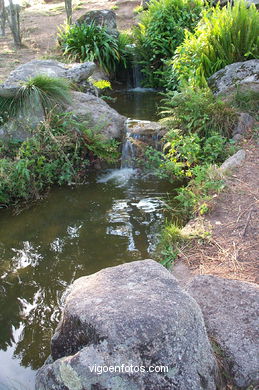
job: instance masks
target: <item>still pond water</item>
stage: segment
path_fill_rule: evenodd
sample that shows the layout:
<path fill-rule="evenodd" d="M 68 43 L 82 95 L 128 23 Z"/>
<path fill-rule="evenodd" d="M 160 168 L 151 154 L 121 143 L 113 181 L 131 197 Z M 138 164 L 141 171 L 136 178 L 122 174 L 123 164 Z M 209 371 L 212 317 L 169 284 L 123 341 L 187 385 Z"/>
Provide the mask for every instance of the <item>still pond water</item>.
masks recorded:
<path fill-rule="evenodd" d="M 76 278 L 93 273 L 103 268 L 150 257 L 155 248 L 160 230 L 166 215 L 166 205 L 173 194 L 172 185 L 147 176 L 139 177 L 133 169 L 122 169 L 92 174 L 87 184 L 74 188 L 57 188 L 52 190 L 45 200 L 39 202 L 15 216 L 10 210 L 0 210 L 0 370 L 0 390 L 14 389 L 25 390 L 32 390 L 34 386 L 35 371 L 44 363 L 50 352 L 50 339 L 59 319 L 63 292 Z M 127 105 L 132 112 L 126 112 L 124 106 L 122 114 L 135 118 L 140 115 L 134 113 L 132 105 Z M 148 119 L 151 111 L 155 111 L 149 99 L 149 110 L 139 119 Z M 139 102 L 145 95 L 138 96 L 134 106 L 139 108 Z"/>

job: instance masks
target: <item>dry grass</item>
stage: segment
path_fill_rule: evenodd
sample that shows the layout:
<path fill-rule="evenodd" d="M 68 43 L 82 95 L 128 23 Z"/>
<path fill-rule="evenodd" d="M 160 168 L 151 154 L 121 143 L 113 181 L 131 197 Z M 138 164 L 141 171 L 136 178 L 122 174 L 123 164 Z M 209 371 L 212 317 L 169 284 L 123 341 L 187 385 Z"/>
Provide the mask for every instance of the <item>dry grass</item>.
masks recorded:
<path fill-rule="evenodd" d="M 15 69 L 19 65 L 34 59 L 48 58 L 62 60 L 61 54 L 57 48 L 57 43 L 56 39 L 58 26 L 64 24 L 66 17 L 64 7 L 64 3 L 54 0 L 47 4 L 42 0 L 28 0 L 27 7 L 22 9 L 21 14 L 21 27 L 23 48 L 16 50 L 14 47 L 11 33 L 7 27 L 6 37 L 0 37 L 0 84 L 7 78 L 11 70 Z M 116 9 L 118 29 L 125 30 L 132 26 L 134 17 L 133 10 L 138 3 L 138 0 L 117 0 L 116 5 L 120 8 Z M 73 13 L 73 20 L 76 20 L 87 11 L 99 9 L 111 9 L 115 3 L 110 0 L 101 0 L 97 2 L 94 0 L 75 0 L 73 3 L 74 12 Z"/>

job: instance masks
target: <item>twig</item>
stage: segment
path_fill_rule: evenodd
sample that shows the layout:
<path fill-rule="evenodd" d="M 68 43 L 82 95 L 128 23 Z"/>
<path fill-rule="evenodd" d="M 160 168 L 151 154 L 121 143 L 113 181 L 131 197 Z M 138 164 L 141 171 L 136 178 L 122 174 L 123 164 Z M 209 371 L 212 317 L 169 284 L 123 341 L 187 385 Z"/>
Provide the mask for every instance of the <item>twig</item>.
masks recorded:
<path fill-rule="evenodd" d="M 251 219 L 251 215 L 252 211 L 255 211 L 253 210 L 255 209 L 251 208 L 248 214 L 248 216 L 246 224 L 242 234 L 243 238 L 246 234 L 246 232 L 250 219 Z"/>

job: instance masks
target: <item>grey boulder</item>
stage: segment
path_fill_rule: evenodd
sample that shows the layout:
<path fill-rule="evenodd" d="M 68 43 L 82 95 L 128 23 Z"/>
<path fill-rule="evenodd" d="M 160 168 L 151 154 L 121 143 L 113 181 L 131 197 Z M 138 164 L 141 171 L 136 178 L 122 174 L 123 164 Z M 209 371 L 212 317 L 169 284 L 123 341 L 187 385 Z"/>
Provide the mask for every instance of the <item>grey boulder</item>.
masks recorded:
<path fill-rule="evenodd" d="M 18 85 L 22 82 L 26 81 L 35 76 L 40 75 L 46 75 L 52 77 L 67 78 L 76 83 L 81 81 L 86 80 L 92 75 L 96 68 L 96 65 L 92 62 L 87 62 L 80 64 L 74 64 L 70 66 L 54 60 L 33 60 L 29 62 L 21 65 L 11 72 L 8 78 L 3 85 L 2 88 L 8 88 L 13 87 Z"/>
<path fill-rule="evenodd" d="M 246 154 L 245 150 L 241 149 L 233 155 L 226 159 L 220 167 L 220 169 L 224 171 L 226 170 L 235 168 L 241 165 L 244 160 L 245 160 Z"/>
<path fill-rule="evenodd" d="M 241 389 L 246 389 L 250 386 L 254 386 L 259 385 L 259 290 L 257 285 L 250 283 L 235 280 L 231 280 L 209 275 L 202 275 L 194 278 L 188 288 L 188 292 L 193 296 L 201 308 L 209 336 L 213 338 L 223 352 L 225 367 L 234 385 Z"/>
<path fill-rule="evenodd" d="M 124 131 L 126 118 L 120 115 L 103 100 L 89 93 L 75 92 L 75 90 L 72 94 L 72 104 L 66 108 L 66 112 L 73 112 L 74 116 L 78 118 L 78 120 L 82 122 L 84 121 L 88 122 L 90 128 L 92 128 L 96 131 L 98 131 L 107 139 L 117 138 L 118 139 L 122 138 Z"/>
<path fill-rule="evenodd" d="M 98 390 L 186 390 L 217 389 L 217 365 L 206 332 L 200 308 L 192 298 L 180 288 L 177 281 L 163 266 L 152 260 L 143 260 L 105 269 L 95 274 L 80 278 L 74 282 L 66 297 L 62 319 L 52 339 L 51 352 L 52 356 L 38 372 L 36 378 L 36 390 Z M 168 367 L 168 372 L 148 372 L 148 367 L 163 366 Z M 106 369 L 99 376 L 94 367 L 102 368 L 116 366 L 116 372 Z M 143 372 L 139 372 L 142 366 Z"/>
<path fill-rule="evenodd" d="M 114 11 L 106 9 L 102 9 L 104 10 L 93 10 L 88 12 L 80 17 L 77 21 L 78 24 L 83 24 L 81 23 L 89 24 L 93 23 L 97 25 L 102 27 L 106 27 L 107 31 L 116 36 L 118 35 L 117 25 L 116 20 L 116 15 Z"/>
<path fill-rule="evenodd" d="M 230 95 L 236 91 L 237 87 L 242 91 L 246 91 L 248 90 L 252 91 L 259 92 L 259 60 L 255 59 L 247 61 L 234 63 L 225 67 L 217 72 L 208 79 L 208 83 L 214 94 Z"/>

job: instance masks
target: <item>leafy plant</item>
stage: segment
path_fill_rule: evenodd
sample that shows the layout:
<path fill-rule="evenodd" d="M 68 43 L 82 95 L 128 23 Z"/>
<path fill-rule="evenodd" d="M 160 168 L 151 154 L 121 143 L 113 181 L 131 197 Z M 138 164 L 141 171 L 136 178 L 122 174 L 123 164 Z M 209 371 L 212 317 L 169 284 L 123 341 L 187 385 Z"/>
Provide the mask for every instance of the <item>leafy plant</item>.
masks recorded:
<path fill-rule="evenodd" d="M 210 136 L 214 132 L 218 133 L 225 137 L 231 137 L 233 129 L 237 121 L 237 112 L 230 104 L 220 99 L 215 97 L 209 89 L 190 88 L 182 89 L 182 92 L 168 92 L 164 100 L 165 106 L 161 113 L 163 117 L 162 122 L 166 124 L 169 129 L 180 129 L 184 133 L 182 134 L 197 133 L 201 138 Z"/>
<path fill-rule="evenodd" d="M 5 117 L 12 117 L 20 112 L 25 113 L 27 108 L 35 107 L 38 105 L 42 107 L 45 114 L 46 114 L 56 106 L 61 106 L 71 101 L 70 90 L 70 84 L 67 80 L 59 78 L 50 77 L 46 75 L 38 75 L 23 83 L 16 93 L 13 97 L 0 97 L 0 116 Z"/>
<path fill-rule="evenodd" d="M 186 187 L 184 186 L 178 189 L 178 194 L 175 198 L 179 203 L 179 209 L 181 213 L 183 220 L 186 221 L 191 217 L 195 215 L 202 215 L 208 212 L 210 206 L 210 202 L 215 194 L 221 191 L 224 187 L 224 182 L 219 171 L 215 165 L 199 165 L 194 168 L 192 173 L 193 177 Z"/>
<path fill-rule="evenodd" d="M 166 62 L 171 59 L 174 54 L 175 50 L 184 39 L 184 33 L 185 29 L 193 31 L 200 17 L 203 4 L 202 0 L 151 0 L 148 10 L 141 13 L 139 25 L 134 29 L 134 35 L 136 40 L 138 55 L 142 66 L 142 70 L 145 76 L 145 86 L 154 87 L 163 87 L 167 82 L 167 75 L 165 71 L 167 67 Z"/>
<path fill-rule="evenodd" d="M 194 33 L 186 31 L 184 42 L 177 48 L 175 57 L 172 63 L 172 68 L 171 73 L 173 82 L 167 86 L 170 88 L 174 87 L 174 81 L 176 77 L 182 85 L 189 84 L 203 86 L 207 85 L 207 78 L 227 65 L 235 62 L 258 58 L 259 54 L 259 14 L 254 4 L 251 4 L 248 8 L 246 0 L 236 0 L 233 7 L 230 3 L 221 9 L 219 6 L 204 11 L 203 16 Z"/>
<path fill-rule="evenodd" d="M 41 194 L 53 184 L 59 184 L 59 185 L 83 182 L 87 168 L 98 159 L 114 162 L 119 158 L 118 150 L 118 143 L 113 140 L 105 140 L 100 133 L 90 129 L 87 123 L 80 123 L 72 117 L 71 112 L 63 115 L 57 115 L 51 116 L 34 131 L 34 136 L 23 142 L 1 142 L 0 147 L 0 206 L 7 206 L 22 201 L 26 201 L 39 198 Z"/>
<path fill-rule="evenodd" d="M 108 73 L 115 72 L 118 64 L 121 63 L 126 67 L 126 60 L 120 45 L 118 38 L 108 32 L 105 27 L 99 26 L 93 23 L 89 24 L 84 23 L 80 24 L 66 25 L 59 30 L 58 37 L 59 44 L 65 56 L 69 56 L 78 61 L 94 61 Z"/>

